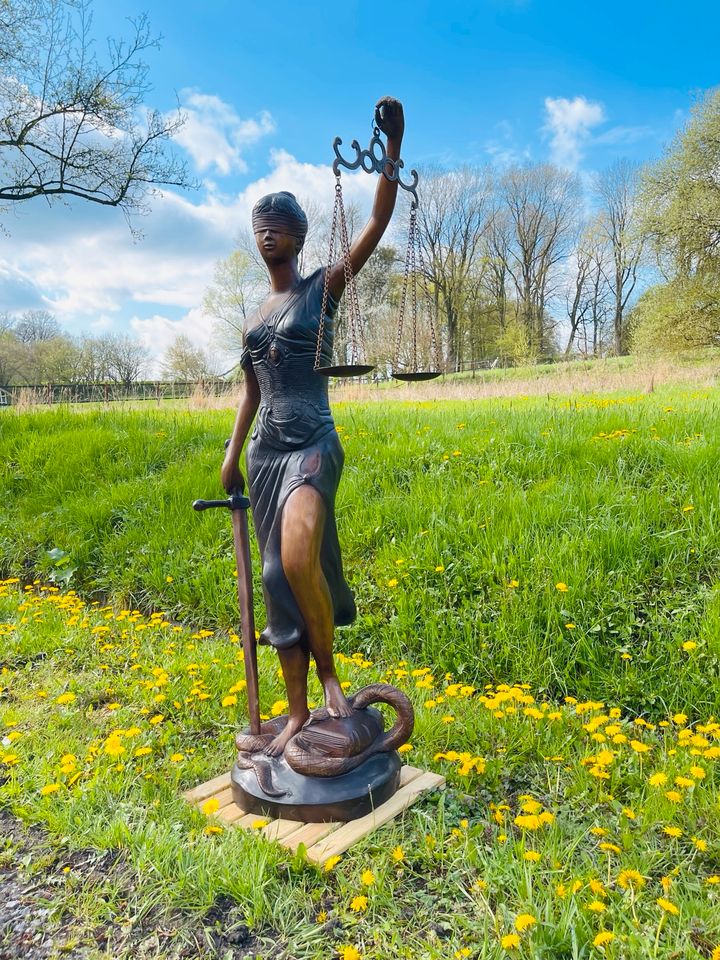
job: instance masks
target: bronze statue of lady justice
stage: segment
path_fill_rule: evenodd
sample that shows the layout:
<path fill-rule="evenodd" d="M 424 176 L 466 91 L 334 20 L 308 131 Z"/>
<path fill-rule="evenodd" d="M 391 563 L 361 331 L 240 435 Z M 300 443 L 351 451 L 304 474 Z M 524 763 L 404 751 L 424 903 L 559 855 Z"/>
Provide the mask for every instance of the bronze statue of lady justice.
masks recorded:
<path fill-rule="evenodd" d="M 404 694 L 385 684 L 374 684 L 346 700 L 333 661 L 334 627 L 352 623 L 356 615 L 355 602 L 344 576 L 334 512 L 335 496 L 341 476 L 344 456 L 328 402 L 328 378 L 316 372 L 318 361 L 331 362 L 333 341 L 333 320 L 348 277 L 356 275 L 376 249 L 390 221 L 396 201 L 404 118 L 401 102 L 385 96 L 375 107 L 375 124 L 388 138 L 370 218 L 341 260 L 302 278 L 297 263 L 308 228 L 307 218 L 291 192 L 273 193 L 257 201 L 252 213 L 253 233 L 270 278 L 270 294 L 246 322 L 241 363 L 245 375 L 244 389 L 221 471 L 222 485 L 229 494 L 243 493 L 245 485 L 238 461 L 254 421 L 246 455 L 249 497 L 262 561 L 262 580 L 267 622 L 260 640 L 277 648 L 287 692 L 288 715 L 265 722 L 259 734 L 238 734 L 239 759 L 232 776 L 233 790 L 246 809 L 273 813 L 293 819 L 351 819 L 378 805 L 397 789 L 400 763 L 394 748 L 407 740 L 413 725 L 412 707 Z M 308 673 L 312 656 L 323 689 L 324 707 L 310 714 L 307 699 Z M 381 714 L 368 705 L 379 700 L 393 704 L 399 721 L 385 734 Z"/>

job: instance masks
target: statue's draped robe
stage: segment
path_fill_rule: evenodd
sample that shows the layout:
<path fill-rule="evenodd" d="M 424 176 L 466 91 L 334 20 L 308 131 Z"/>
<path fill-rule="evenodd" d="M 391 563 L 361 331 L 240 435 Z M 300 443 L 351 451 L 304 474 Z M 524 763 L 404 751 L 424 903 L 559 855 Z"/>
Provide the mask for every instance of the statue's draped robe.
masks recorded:
<path fill-rule="evenodd" d="M 335 519 L 335 497 L 342 471 L 344 456 L 329 406 L 327 378 L 313 371 L 323 293 L 324 270 L 319 270 L 301 281 L 279 308 L 267 318 L 257 309 L 246 321 L 242 367 L 252 364 L 260 389 L 260 403 L 246 456 L 250 500 L 262 561 L 262 578 L 267 620 L 260 641 L 284 649 L 301 641 L 307 629 L 281 563 L 282 515 L 288 496 L 302 484 L 310 484 L 321 496 L 327 512 L 321 549 L 321 564 L 332 598 L 336 626 L 351 624 L 356 614 L 354 599 L 344 577 Z M 335 303 L 329 298 L 324 327 L 322 362 L 330 363 Z"/>

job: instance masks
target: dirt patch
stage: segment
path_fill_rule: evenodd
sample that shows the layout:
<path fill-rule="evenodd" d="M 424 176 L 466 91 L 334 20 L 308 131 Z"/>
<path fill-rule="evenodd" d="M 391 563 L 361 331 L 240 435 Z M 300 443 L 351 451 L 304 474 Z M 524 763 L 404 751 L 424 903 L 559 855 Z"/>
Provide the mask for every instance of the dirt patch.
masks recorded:
<path fill-rule="evenodd" d="M 219 960 L 250 960 L 279 956 L 276 939 L 271 930 L 258 937 L 248 928 L 234 899 L 224 896 L 219 897 L 204 916 L 155 906 L 142 908 L 142 892 L 136 888 L 134 873 L 121 852 L 85 849 L 71 851 L 54 844 L 40 828 L 26 826 L 5 811 L 0 811 L 0 960 L 102 960 L 199 960 L 204 957 Z M 83 905 L 93 904 L 89 911 Z"/>

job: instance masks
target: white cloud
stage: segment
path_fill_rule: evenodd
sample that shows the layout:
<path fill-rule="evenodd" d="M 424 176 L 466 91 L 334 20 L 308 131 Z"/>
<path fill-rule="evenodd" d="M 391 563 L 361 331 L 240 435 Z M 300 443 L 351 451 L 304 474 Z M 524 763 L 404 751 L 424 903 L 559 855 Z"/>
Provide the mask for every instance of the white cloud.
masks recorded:
<path fill-rule="evenodd" d="M 179 335 L 184 335 L 195 345 L 207 350 L 212 338 L 212 320 L 198 307 L 190 310 L 177 321 L 161 314 L 155 314 L 145 317 L 135 316 L 130 319 L 130 333 L 148 349 L 152 358 L 150 376 L 160 376 L 163 359 L 168 349 Z M 232 360 L 228 360 L 226 367 L 232 366 Z"/>
<path fill-rule="evenodd" d="M 628 126 L 618 125 L 609 129 L 603 133 L 594 138 L 594 143 L 600 145 L 629 145 L 650 137 L 654 136 L 655 132 L 651 126 Z"/>
<path fill-rule="evenodd" d="M 584 96 L 577 96 L 572 99 L 547 97 L 545 101 L 546 121 L 544 129 L 550 138 L 551 156 L 552 161 L 560 166 L 573 170 L 577 168 L 582 158 L 582 148 L 589 138 L 592 129 L 606 120 L 604 109 L 600 103 L 588 101 Z"/>
<path fill-rule="evenodd" d="M 143 240 L 134 240 L 120 211 L 80 203 L 51 205 L 38 201 L 20 205 L 8 226 L 12 242 L 5 245 L 0 263 L 0 311 L 18 312 L 39 305 L 54 312 L 62 326 L 71 333 L 128 332 L 140 335 L 155 357 L 161 357 L 179 332 L 206 348 L 211 338 L 212 319 L 202 316 L 201 303 L 217 260 L 230 254 L 240 230 L 249 226 L 252 207 L 259 197 L 274 190 L 288 189 L 316 209 L 329 210 L 334 198 L 334 179 L 331 166 L 304 163 L 282 149 L 271 152 L 269 172 L 237 193 L 223 195 L 214 188 L 198 199 L 168 191 L 153 200 L 151 213 L 137 223 L 143 230 Z M 362 173 L 343 174 L 345 201 L 354 201 L 367 214 L 378 178 Z"/>
<path fill-rule="evenodd" d="M 263 110 L 257 118 L 242 119 L 231 106 L 215 95 L 205 94 L 193 89 L 181 90 L 181 102 L 186 121 L 175 136 L 175 141 L 189 153 L 198 171 L 202 173 L 212 170 L 221 175 L 228 175 L 233 172 L 247 172 L 247 166 L 242 155 L 243 150 L 275 130 L 275 123 L 269 112 Z"/>

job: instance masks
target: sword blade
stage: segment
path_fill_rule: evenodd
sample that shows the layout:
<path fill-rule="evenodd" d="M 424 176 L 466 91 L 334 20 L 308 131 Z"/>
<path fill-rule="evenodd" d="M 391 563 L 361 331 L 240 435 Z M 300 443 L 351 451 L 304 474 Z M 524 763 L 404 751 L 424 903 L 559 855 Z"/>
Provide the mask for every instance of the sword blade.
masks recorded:
<path fill-rule="evenodd" d="M 255 631 L 251 561 L 248 529 L 247 510 L 240 508 L 231 510 L 234 543 L 237 567 L 237 581 L 238 597 L 241 619 L 241 633 L 244 657 L 250 728 L 250 732 L 255 735 L 261 733 L 260 720 L 256 638 Z"/>

